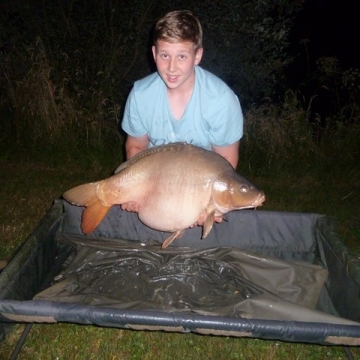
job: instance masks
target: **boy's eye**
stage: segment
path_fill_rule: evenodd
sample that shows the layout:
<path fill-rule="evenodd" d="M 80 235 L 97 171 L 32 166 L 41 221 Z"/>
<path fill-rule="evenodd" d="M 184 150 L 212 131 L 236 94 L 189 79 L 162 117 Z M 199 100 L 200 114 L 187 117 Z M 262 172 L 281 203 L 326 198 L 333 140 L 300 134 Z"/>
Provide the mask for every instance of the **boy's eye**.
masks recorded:
<path fill-rule="evenodd" d="M 162 54 L 160 55 L 162 59 L 167 59 L 168 57 L 168 55 L 166 54 Z"/>
<path fill-rule="evenodd" d="M 186 59 L 186 55 L 179 55 L 180 60 L 185 60 Z"/>

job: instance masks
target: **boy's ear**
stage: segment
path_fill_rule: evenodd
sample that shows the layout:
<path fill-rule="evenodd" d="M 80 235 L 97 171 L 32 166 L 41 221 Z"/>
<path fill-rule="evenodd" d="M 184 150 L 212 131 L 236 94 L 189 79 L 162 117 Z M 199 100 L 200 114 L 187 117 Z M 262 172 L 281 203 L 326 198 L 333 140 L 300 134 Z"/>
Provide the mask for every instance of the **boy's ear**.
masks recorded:
<path fill-rule="evenodd" d="M 202 47 L 198 49 L 197 48 L 195 55 L 195 65 L 198 65 L 200 62 L 202 58 L 203 53 L 203 49 Z"/>
<path fill-rule="evenodd" d="M 156 61 L 156 47 L 154 44 L 152 47 L 152 52 L 155 63 Z"/>

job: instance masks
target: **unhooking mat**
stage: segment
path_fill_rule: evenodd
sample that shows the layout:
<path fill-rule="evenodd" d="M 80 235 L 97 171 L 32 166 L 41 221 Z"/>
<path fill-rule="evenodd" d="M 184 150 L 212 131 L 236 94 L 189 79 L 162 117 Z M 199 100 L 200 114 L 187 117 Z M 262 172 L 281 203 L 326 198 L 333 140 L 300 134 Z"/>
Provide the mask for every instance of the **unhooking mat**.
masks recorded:
<path fill-rule="evenodd" d="M 0 322 L 55 322 L 62 321 L 124 328 L 188 332 L 192 331 L 207 334 L 242 336 L 332 344 L 360 345 L 360 261 L 349 254 L 332 230 L 330 220 L 323 215 L 258 211 L 239 211 L 228 214 L 226 223 L 216 224 L 207 238 L 201 241 L 201 228 L 190 229 L 167 249 L 161 249 L 161 242 L 169 235 L 151 229 L 142 224 L 135 214 L 123 211 L 118 207 L 113 207 L 95 232 L 88 236 L 81 234 L 80 221 L 83 209 L 58 201 L 0 275 Z"/>
<path fill-rule="evenodd" d="M 231 316 L 249 318 L 308 321 L 315 320 L 329 322 L 324 314 L 310 310 L 315 308 L 324 282 L 327 276 L 327 271 L 318 265 L 283 260 L 227 247 L 196 250 L 189 248 L 178 248 L 160 249 L 160 244 L 143 246 L 138 243 L 116 239 L 88 239 L 83 236 L 67 235 L 58 235 L 58 241 L 74 246 L 74 251 L 66 263 L 63 270 L 57 277 L 53 286 L 36 295 L 37 300 L 59 301 L 138 310 L 158 310 L 170 312 L 192 312 L 217 316 Z"/>

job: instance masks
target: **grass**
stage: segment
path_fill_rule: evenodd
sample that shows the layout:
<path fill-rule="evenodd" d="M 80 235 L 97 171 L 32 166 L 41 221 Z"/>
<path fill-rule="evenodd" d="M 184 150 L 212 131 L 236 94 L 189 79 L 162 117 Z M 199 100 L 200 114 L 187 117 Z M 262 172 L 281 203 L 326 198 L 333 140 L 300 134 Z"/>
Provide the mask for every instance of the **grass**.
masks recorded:
<path fill-rule="evenodd" d="M 0 234 L 1 239 L 0 258 L 8 258 L 14 250 L 26 237 L 45 213 L 52 205 L 53 200 L 60 197 L 63 192 L 76 184 L 109 176 L 119 163 L 123 161 L 121 140 L 105 149 L 100 146 L 91 148 L 84 146 L 70 146 L 54 144 L 42 144 L 38 143 L 33 146 L 24 147 L 15 143 L 9 144 L 3 143 L 0 160 L 0 190 L 3 207 L 0 216 Z"/>
<path fill-rule="evenodd" d="M 168 360 L 177 359 L 181 360 L 210 359 L 227 359 L 242 360 L 255 359 L 264 360 L 285 358 L 302 360 L 329 359 L 345 359 L 343 349 L 339 347 L 329 347 L 288 343 L 276 341 L 267 341 L 255 339 L 204 336 L 193 334 L 184 334 L 153 332 L 138 332 L 134 331 L 63 324 L 55 325 L 35 325 L 32 330 L 19 358 L 20 359 L 107 359 L 135 360 L 139 359 L 150 360 Z M 21 332 L 19 327 L 9 335 L 9 339 L 2 347 L 5 353 L 12 341 L 16 341 Z"/>
<path fill-rule="evenodd" d="M 178 359 L 252 359 L 256 360 L 291 359 L 347 359 L 342 348 L 254 339 L 221 337 L 146 331 L 136 331 L 71 324 L 35 324 L 32 329 L 19 357 L 20 360 L 33 359 L 143 359 L 147 360 Z M 47 144 L 23 147 L 17 143 L 2 144 L 0 160 L 0 197 L 2 201 L 2 210 L 0 216 L 0 237 L 1 241 L 0 258 L 8 258 L 25 239 L 47 210 L 51 207 L 53 199 L 57 198 L 66 190 L 74 185 L 108 176 L 121 161 L 121 141 L 98 148 L 90 148 L 78 146 L 72 149 L 65 145 Z M 338 231 L 352 252 L 360 256 L 359 204 L 360 174 L 357 162 L 349 156 L 341 161 L 330 157 L 316 158 L 304 164 L 299 160 L 299 166 L 263 166 L 263 169 L 247 162 L 245 150 L 239 168 L 240 172 L 255 181 L 266 193 L 267 199 L 263 209 L 270 210 L 324 213 L 334 218 L 338 226 Z M 0 345 L 0 359 L 8 359 L 20 336 L 24 326 L 17 324 Z M 352 351 L 355 358 L 360 356 L 360 349 L 354 347 Z"/>

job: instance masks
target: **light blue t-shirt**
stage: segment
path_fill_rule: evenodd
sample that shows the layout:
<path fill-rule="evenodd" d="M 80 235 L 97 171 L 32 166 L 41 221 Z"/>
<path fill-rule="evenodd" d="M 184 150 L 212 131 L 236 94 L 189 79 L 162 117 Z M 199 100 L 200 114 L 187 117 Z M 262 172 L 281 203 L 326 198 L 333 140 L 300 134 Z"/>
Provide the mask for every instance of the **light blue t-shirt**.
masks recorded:
<path fill-rule="evenodd" d="M 208 71 L 196 66 L 195 71 L 195 83 L 192 95 L 180 120 L 174 118 L 171 112 L 165 84 L 157 72 L 135 82 L 127 100 L 122 125 L 123 130 L 134 138 L 148 134 L 150 141 L 150 147 L 176 142 L 187 142 L 211 150 L 211 145 L 224 146 L 232 144 L 240 139 L 243 134 L 243 117 L 239 100 L 232 90 L 220 79 Z"/>

